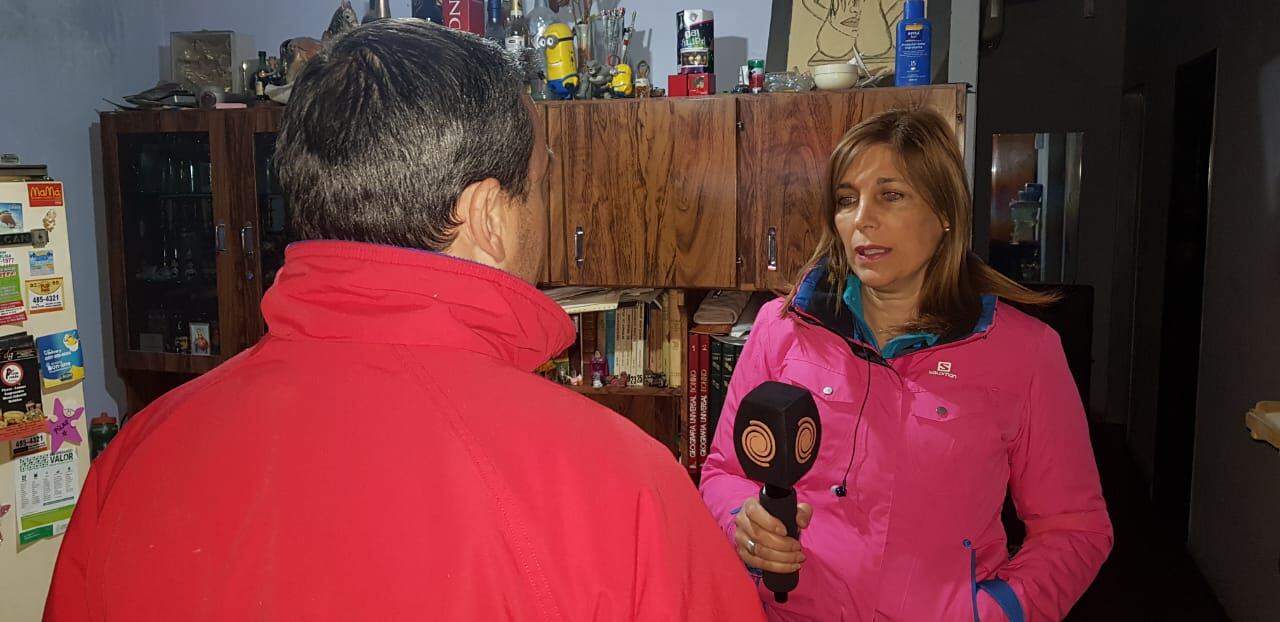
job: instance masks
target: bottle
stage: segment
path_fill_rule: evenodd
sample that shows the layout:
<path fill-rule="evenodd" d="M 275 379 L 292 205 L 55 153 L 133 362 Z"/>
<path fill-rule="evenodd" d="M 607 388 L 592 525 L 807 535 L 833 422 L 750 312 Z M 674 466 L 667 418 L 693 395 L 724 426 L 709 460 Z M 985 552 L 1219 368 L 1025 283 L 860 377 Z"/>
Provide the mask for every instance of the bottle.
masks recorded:
<path fill-rule="evenodd" d="M 537 77 L 532 85 L 532 92 L 535 99 L 544 100 L 549 98 L 546 87 L 547 68 L 546 63 L 546 43 L 543 39 L 546 28 L 551 24 L 560 21 L 556 13 L 549 8 L 548 0 L 534 0 L 534 8 L 528 13 L 527 18 L 529 32 L 532 36 L 532 46 L 536 52 L 535 56 L 539 71 Z"/>
<path fill-rule="evenodd" d="M 110 416 L 106 412 L 102 412 L 99 416 L 92 419 L 90 423 L 91 460 L 100 455 L 117 433 L 118 429 L 115 418 Z"/>
<path fill-rule="evenodd" d="M 267 101 L 269 98 L 266 93 L 266 86 L 270 84 L 271 74 L 268 64 L 267 55 L 266 51 L 258 51 L 259 63 L 259 67 L 255 75 L 255 93 L 258 100 Z"/>
<path fill-rule="evenodd" d="M 896 70 L 895 82 L 897 86 L 910 86 L 927 85 L 931 83 L 931 24 L 925 17 L 925 0 L 906 0 L 904 16 L 897 29 Z"/>
<path fill-rule="evenodd" d="M 501 46 L 505 46 L 505 24 L 503 16 L 503 4 L 502 0 L 487 0 L 486 13 L 485 38 L 495 42 Z"/>
<path fill-rule="evenodd" d="M 529 24 L 524 14 L 521 4 L 521 0 L 515 0 L 506 23 L 505 44 L 507 51 L 522 57 L 525 49 L 529 47 Z"/>

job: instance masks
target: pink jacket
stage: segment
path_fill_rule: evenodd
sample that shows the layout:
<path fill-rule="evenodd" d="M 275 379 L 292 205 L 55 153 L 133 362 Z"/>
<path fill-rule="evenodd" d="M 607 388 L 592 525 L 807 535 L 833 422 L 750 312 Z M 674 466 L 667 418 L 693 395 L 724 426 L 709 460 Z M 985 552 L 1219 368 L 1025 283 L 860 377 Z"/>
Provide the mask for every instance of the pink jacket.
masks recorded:
<path fill-rule="evenodd" d="M 1040 322 L 1004 304 L 996 304 L 990 325 L 963 339 L 914 350 L 887 361 L 855 339 L 849 309 L 836 316 L 831 291 L 798 304 L 780 318 L 781 299 L 765 305 L 735 371 L 701 482 L 702 497 L 731 540 L 735 531 L 734 514 L 746 498 L 759 493 L 759 484 L 744 478 L 731 437 L 738 403 L 749 390 L 770 379 L 808 388 L 818 404 L 823 428 L 821 451 L 813 468 L 797 485 L 799 501 L 813 505 L 811 526 L 801 534 L 806 561 L 788 604 L 778 605 L 762 584 L 757 587 L 771 621 L 996 621 L 1024 619 L 1061 620 L 1093 579 L 1112 547 L 1112 532 L 1093 458 L 1085 414 L 1056 333 Z M 1000 517 L 1006 490 L 1010 488 L 1028 537 L 1017 555 L 1010 559 Z M 833 494 L 848 467 L 847 496 Z M 856 435 L 855 426 L 865 397 L 866 403 Z"/>

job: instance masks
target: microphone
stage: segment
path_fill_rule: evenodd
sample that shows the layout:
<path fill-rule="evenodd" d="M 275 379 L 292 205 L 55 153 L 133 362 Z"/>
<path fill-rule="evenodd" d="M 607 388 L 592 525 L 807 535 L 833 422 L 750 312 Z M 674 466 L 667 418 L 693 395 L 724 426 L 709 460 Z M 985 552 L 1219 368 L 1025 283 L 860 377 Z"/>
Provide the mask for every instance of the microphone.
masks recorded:
<path fill-rule="evenodd" d="M 765 484 L 758 500 L 765 510 L 784 524 L 789 537 L 799 538 L 796 522 L 797 498 L 794 488 L 795 483 L 808 472 L 816 460 L 821 440 L 821 426 L 816 404 L 811 394 L 803 388 L 771 381 L 759 386 L 746 395 L 739 405 L 734 428 L 734 437 L 737 456 L 746 476 Z M 765 571 L 763 578 L 765 586 L 772 591 L 778 603 L 786 603 L 789 592 L 798 586 L 798 572 L 780 574 Z"/>

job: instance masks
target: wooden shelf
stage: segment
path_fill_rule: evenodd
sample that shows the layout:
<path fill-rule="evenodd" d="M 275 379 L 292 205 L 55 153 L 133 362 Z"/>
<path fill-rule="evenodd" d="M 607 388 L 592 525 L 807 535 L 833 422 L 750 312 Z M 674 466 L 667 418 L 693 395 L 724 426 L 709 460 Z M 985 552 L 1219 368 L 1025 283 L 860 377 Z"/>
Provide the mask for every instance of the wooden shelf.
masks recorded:
<path fill-rule="evenodd" d="M 128 350 L 117 356 L 117 366 L 121 369 L 162 372 L 186 374 L 201 374 L 209 371 L 224 361 L 226 357 L 220 355 L 206 356 L 199 356 L 171 353 L 149 352 L 134 350 Z"/>
<path fill-rule="evenodd" d="M 562 385 L 567 388 L 584 395 L 611 395 L 641 397 L 683 397 L 683 389 L 668 387 L 664 388 L 654 387 L 628 387 L 624 388 L 614 387 L 607 387 L 599 388 L 583 386 Z"/>

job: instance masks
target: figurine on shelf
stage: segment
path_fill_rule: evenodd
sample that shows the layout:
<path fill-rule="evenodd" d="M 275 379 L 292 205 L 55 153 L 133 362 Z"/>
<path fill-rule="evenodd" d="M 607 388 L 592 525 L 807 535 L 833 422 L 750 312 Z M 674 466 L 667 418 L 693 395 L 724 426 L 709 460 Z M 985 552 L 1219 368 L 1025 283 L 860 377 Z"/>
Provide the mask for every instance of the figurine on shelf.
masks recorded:
<path fill-rule="evenodd" d="M 596 61 L 588 61 L 575 99 L 596 99 L 601 97 L 611 80 L 610 72 L 608 68 Z"/>
<path fill-rule="evenodd" d="M 552 99 L 568 100 L 574 97 L 575 92 L 579 87 L 579 79 L 574 54 L 573 32 L 567 24 L 557 22 L 549 25 L 544 30 L 542 43 L 545 48 L 547 89 Z"/>
<path fill-rule="evenodd" d="M 599 350 L 595 350 L 589 361 L 590 370 L 593 381 L 592 386 L 601 387 L 604 385 L 604 381 L 608 376 L 608 361 Z"/>
<path fill-rule="evenodd" d="M 629 373 L 624 372 L 610 379 L 609 386 L 615 388 L 626 388 L 629 384 Z"/>
<path fill-rule="evenodd" d="M 651 94 L 651 83 L 648 77 L 650 69 L 649 63 L 642 59 L 637 65 L 635 69 L 634 91 L 636 98 L 648 98 Z"/>
<path fill-rule="evenodd" d="M 583 386 L 583 375 L 580 373 L 575 375 L 571 375 L 569 378 L 569 384 L 572 386 Z"/>
<path fill-rule="evenodd" d="M 614 67 L 610 72 L 612 77 L 608 90 L 605 95 L 605 99 L 624 98 L 631 97 L 634 90 L 632 74 L 632 69 L 629 64 L 621 63 Z"/>

